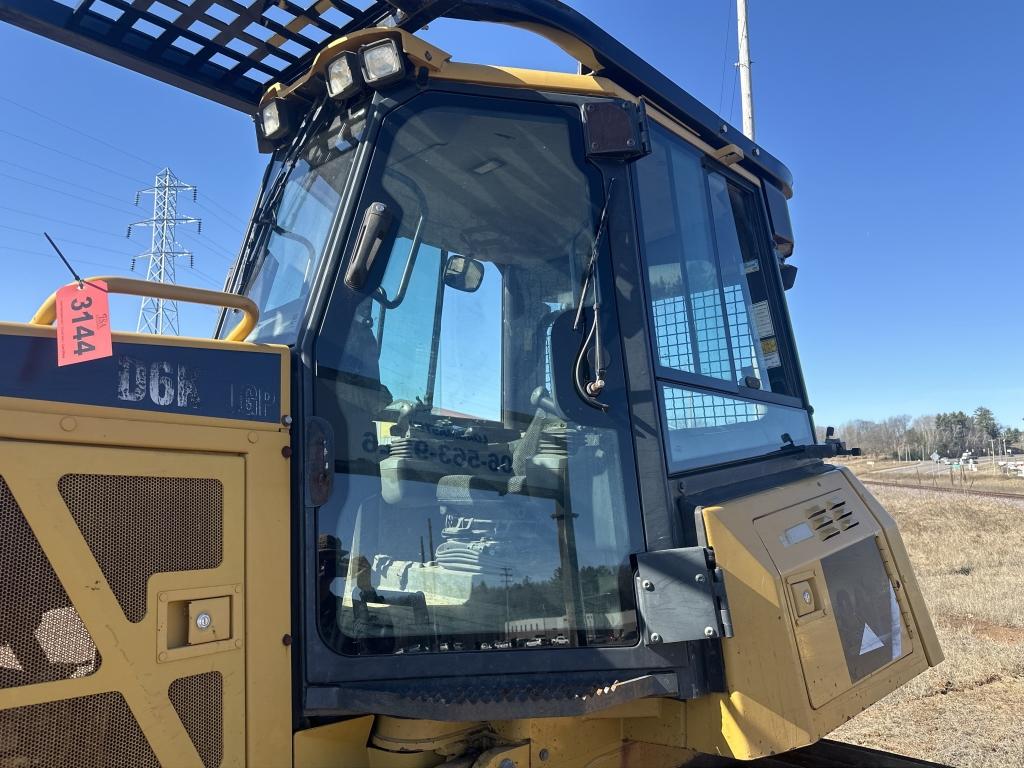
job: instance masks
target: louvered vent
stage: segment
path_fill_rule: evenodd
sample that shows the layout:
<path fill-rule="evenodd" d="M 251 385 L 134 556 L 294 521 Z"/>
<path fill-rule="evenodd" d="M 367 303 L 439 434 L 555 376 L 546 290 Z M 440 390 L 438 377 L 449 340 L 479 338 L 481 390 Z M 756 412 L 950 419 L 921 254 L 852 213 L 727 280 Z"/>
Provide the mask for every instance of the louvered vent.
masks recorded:
<path fill-rule="evenodd" d="M 185 571 L 215 568 L 221 563 L 223 547 L 223 486 L 215 479 L 86 474 L 67 474 L 58 481 L 59 491 L 129 621 L 140 622 L 146 613 L 148 579 L 155 573 Z"/>
<path fill-rule="evenodd" d="M 210 672 L 177 679 L 169 687 L 168 696 L 173 706 L 206 768 L 217 768 L 221 763 L 223 756 L 223 680 L 220 672 Z"/>
<path fill-rule="evenodd" d="M 15 768 L 67 768 L 159 768 L 159 764 L 147 740 L 122 695 L 116 691 L 94 695 L 14 708 L 0 711 L 0 765 Z"/>
<path fill-rule="evenodd" d="M 4 479 L 0 476 L 0 587 L 3 597 L 0 607 L 0 689 L 92 675 L 99 666 L 100 657 L 92 638 L 79 616 Z M 0 764 L 4 764 L 3 738 L 0 733 Z"/>
<path fill-rule="evenodd" d="M 853 511 L 842 497 L 836 496 L 823 503 L 818 504 L 808 509 L 806 513 L 807 518 L 818 538 L 822 541 L 826 541 L 858 525 L 858 521 L 853 516 Z"/>

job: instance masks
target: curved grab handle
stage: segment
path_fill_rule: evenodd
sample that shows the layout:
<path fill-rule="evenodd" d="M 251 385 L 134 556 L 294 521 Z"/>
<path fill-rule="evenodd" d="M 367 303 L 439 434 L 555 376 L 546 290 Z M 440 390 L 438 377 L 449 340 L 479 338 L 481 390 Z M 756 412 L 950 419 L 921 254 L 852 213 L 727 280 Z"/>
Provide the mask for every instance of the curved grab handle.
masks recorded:
<path fill-rule="evenodd" d="M 259 316 L 259 307 L 247 297 L 236 294 L 165 283 L 161 283 L 114 276 L 100 276 L 83 279 L 86 283 L 101 280 L 106 282 L 109 292 L 113 293 L 182 301 L 238 309 L 243 313 L 243 317 L 224 339 L 228 341 L 244 341 L 256 326 Z M 39 325 L 52 325 L 56 318 L 56 291 L 47 298 L 29 322 Z"/>

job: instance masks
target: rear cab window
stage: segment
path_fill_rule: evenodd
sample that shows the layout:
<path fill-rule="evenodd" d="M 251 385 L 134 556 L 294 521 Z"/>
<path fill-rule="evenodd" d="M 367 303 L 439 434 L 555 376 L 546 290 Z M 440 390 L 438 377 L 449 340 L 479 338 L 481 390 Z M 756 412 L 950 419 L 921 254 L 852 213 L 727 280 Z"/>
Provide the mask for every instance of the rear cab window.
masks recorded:
<path fill-rule="evenodd" d="M 669 472 L 679 472 L 770 453 L 790 444 L 814 443 L 810 419 L 799 398 L 798 369 L 786 331 L 784 300 L 777 277 L 776 256 L 767 238 L 758 190 L 706 159 L 699 151 L 660 126 L 652 125 L 652 153 L 636 163 L 638 201 L 658 388 L 667 441 Z"/>

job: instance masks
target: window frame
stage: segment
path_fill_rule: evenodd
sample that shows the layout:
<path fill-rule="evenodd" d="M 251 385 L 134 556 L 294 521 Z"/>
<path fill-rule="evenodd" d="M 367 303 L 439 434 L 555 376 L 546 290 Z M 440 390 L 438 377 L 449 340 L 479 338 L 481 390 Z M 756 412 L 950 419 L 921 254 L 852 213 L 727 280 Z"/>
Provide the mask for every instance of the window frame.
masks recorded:
<path fill-rule="evenodd" d="M 648 646 L 641 640 L 635 645 L 497 652 L 467 650 L 459 653 L 348 656 L 335 652 L 321 638 L 317 620 L 316 577 L 316 509 L 306 500 L 301 461 L 293 460 L 296 578 L 295 619 L 303 652 L 296 654 L 296 676 L 301 686 L 299 709 L 306 717 L 398 711 L 390 685 L 421 677 L 439 686 L 471 678 L 513 680 L 548 680 L 551 674 L 610 672 L 616 675 L 668 673 L 679 677 L 681 689 L 695 696 L 722 687 L 718 657 L 701 642 Z M 664 463 L 661 441 L 640 439 L 634 434 L 639 423 L 651 437 L 657 437 L 655 408 L 645 384 L 650 374 L 645 317 L 631 307 L 630 286 L 641 286 L 635 241 L 636 223 L 629 165 L 616 161 L 592 162 L 607 184 L 614 179 L 618 191 L 610 206 L 607 239 L 609 256 L 607 314 L 617 319 L 628 408 L 610 412 L 632 438 L 627 442 L 636 462 L 629 469 L 638 492 L 645 551 L 678 545 L 682 538 L 663 473 L 638 471 L 640 466 L 656 467 Z M 581 108 L 587 103 L 607 101 L 606 97 L 544 92 L 474 84 L 447 82 L 424 89 L 411 85 L 375 95 L 366 136 L 353 171 L 353 185 L 336 220 L 293 359 L 297 374 L 292 412 L 312 416 L 315 349 L 334 286 L 340 281 L 343 258 L 370 162 L 376 153 L 381 125 L 394 109 L 425 93 L 498 98 L 514 102 L 542 102 Z M 306 423 L 298 418 L 292 428 L 296 456 L 303 457 Z M 432 705 L 416 702 L 420 716 Z"/>
<path fill-rule="evenodd" d="M 785 301 L 777 254 L 772 244 L 763 194 L 759 186 L 711 156 L 666 125 L 652 121 L 650 130 L 652 144 L 659 134 L 668 142 L 699 159 L 703 175 L 703 190 L 709 218 L 708 224 L 715 261 L 725 337 L 730 362 L 735 372 L 734 348 L 727 315 L 718 238 L 710 218 L 713 214 L 709 175 L 715 173 L 740 190 L 748 202 L 745 211 L 755 219 L 749 223 L 755 235 L 754 245 L 761 270 L 765 276 L 767 297 L 785 374 L 795 393 L 790 395 L 741 386 L 734 378 L 722 379 L 663 365 L 658 346 L 644 226 L 644 213 L 639 191 L 642 159 L 629 170 L 634 193 L 633 202 L 637 227 L 637 248 L 640 255 L 644 288 L 647 295 L 644 301 L 650 335 L 649 341 L 660 424 L 663 437 L 665 465 L 669 477 L 700 473 L 716 467 L 740 461 L 757 461 L 773 454 L 761 453 L 738 459 L 712 460 L 705 464 L 682 468 L 674 467 L 669 444 L 669 429 L 662 387 L 666 385 L 703 394 L 720 395 L 753 402 L 799 409 L 806 414 L 810 432 L 814 436 L 814 426 L 792 334 L 792 327 Z M 677 186 L 670 166 L 673 206 L 676 211 Z M 697 339 L 692 314 L 688 307 L 687 318 L 693 339 Z"/>

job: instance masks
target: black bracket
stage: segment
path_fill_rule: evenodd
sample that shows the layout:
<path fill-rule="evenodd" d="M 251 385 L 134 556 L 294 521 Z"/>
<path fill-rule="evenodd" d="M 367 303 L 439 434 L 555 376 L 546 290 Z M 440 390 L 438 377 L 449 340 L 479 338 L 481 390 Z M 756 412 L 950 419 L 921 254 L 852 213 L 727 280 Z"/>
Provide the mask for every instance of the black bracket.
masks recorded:
<path fill-rule="evenodd" d="M 651 152 L 646 112 L 641 101 L 640 105 L 624 100 L 604 100 L 587 102 L 582 109 L 588 157 L 626 160 L 633 160 L 646 155 Z"/>
<path fill-rule="evenodd" d="M 638 604 L 646 643 L 652 646 L 673 643 L 720 638 L 723 634 L 722 616 L 715 583 L 716 573 L 707 549 L 703 547 L 688 547 L 636 554 Z"/>

